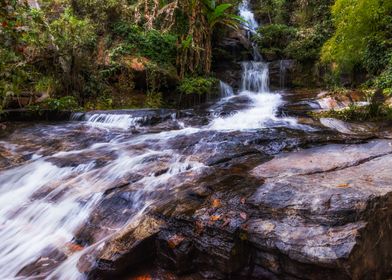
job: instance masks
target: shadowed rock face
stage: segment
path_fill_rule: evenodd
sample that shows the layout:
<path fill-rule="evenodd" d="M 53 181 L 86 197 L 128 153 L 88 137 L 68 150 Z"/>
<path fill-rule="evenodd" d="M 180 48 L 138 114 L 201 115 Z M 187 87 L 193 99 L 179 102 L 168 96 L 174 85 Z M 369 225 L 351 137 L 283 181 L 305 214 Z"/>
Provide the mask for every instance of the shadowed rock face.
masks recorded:
<path fill-rule="evenodd" d="M 98 265 L 89 276 L 93 279 L 98 275 L 105 278 L 113 276 L 110 272 L 137 268 L 139 263 L 148 252 L 154 255 L 158 266 L 175 272 L 180 275 L 196 272 L 203 278 L 226 278 L 230 275 L 236 279 L 290 279 L 294 276 L 299 279 L 360 279 L 368 277 L 372 279 L 383 279 L 389 272 L 390 251 L 386 250 L 391 244 L 390 210 L 392 182 L 390 166 L 392 160 L 390 140 L 375 140 L 357 145 L 336 144 L 281 154 L 258 166 L 260 155 L 245 156 L 215 167 L 194 183 L 180 185 L 178 194 L 153 211 L 150 215 L 161 221 L 158 231 L 146 232 L 142 239 L 149 244 L 141 254 L 138 240 L 135 244 L 133 230 L 122 231 L 127 241 L 114 250 L 112 246 L 106 247 L 94 257 L 104 262 L 107 266 Z M 311 162 L 316 159 L 321 163 L 317 169 Z M 287 170 L 286 162 L 292 162 L 294 167 Z M 108 244 L 117 244 L 118 236 Z M 152 218 L 147 215 L 146 222 Z"/>
<path fill-rule="evenodd" d="M 316 264 L 323 268 L 333 269 L 339 279 L 360 279 L 368 277 L 372 279 L 383 279 L 390 269 L 390 264 L 384 260 L 391 257 L 391 252 L 382 250 L 391 244 L 391 238 L 385 238 L 385 234 L 390 235 L 391 198 L 390 194 L 392 186 L 390 167 L 392 157 L 390 153 L 391 141 L 377 140 L 361 145 L 332 145 L 279 156 L 273 160 L 257 167 L 251 172 L 257 177 L 270 177 L 247 201 L 262 213 L 261 218 L 250 222 L 250 239 L 253 244 L 263 250 L 274 250 L 291 258 L 306 264 Z M 294 167 L 286 169 L 287 164 L 295 162 Z M 276 217 L 272 221 L 270 217 Z M 328 272 L 328 278 L 332 278 Z"/>

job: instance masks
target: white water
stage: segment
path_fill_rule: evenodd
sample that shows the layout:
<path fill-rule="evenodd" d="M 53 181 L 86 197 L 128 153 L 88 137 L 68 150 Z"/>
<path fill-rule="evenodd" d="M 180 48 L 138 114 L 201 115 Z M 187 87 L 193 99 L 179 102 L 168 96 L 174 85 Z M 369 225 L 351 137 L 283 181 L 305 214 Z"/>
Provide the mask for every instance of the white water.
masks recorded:
<path fill-rule="evenodd" d="M 245 28 L 246 30 L 252 32 L 250 33 L 255 33 L 259 25 L 255 18 L 254 14 L 251 10 L 249 0 L 243 0 L 239 7 L 239 15 L 246 21 Z"/>
<path fill-rule="evenodd" d="M 91 125 L 98 127 L 105 127 L 114 128 L 127 129 L 134 128 L 138 127 L 140 122 L 144 119 L 143 118 L 133 117 L 131 115 L 125 114 L 105 114 L 102 113 L 98 114 L 94 114 L 88 117 L 87 120 Z"/>
<path fill-rule="evenodd" d="M 242 86 L 237 95 L 230 86 L 222 82 L 221 89 L 225 102 L 235 102 L 236 98 L 246 98 L 250 101 L 248 106 L 225 117 L 213 117 L 207 125 L 196 127 L 181 125 L 182 129 L 166 131 L 142 135 L 125 134 L 129 129 L 137 128 L 142 119 L 133 117 L 129 114 L 93 114 L 85 119 L 85 125 L 100 129 L 113 130 L 124 130 L 124 134 L 103 142 L 94 144 L 81 150 L 61 151 L 49 156 L 34 155 L 32 159 L 16 167 L 0 171 L 0 279 L 16 279 L 19 271 L 26 266 L 38 260 L 46 261 L 45 254 L 53 249 L 63 252 L 68 258 L 48 274 L 40 275 L 48 279 L 64 279 L 69 280 L 83 278 L 76 265 L 81 255 L 87 251 L 102 245 L 108 237 L 96 241 L 80 252 L 70 252 L 67 248 L 67 244 L 71 243 L 80 226 L 84 224 L 94 208 L 99 203 L 105 192 L 122 180 L 127 180 L 131 174 L 143 174 L 143 178 L 135 184 L 132 196 L 132 212 L 127 223 L 133 223 L 160 199 L 160 191 L 169 192 L 188 179 L 186 175 L 200 172 L 206 167 L 198 159 L 199 154 L 203 154 L 210 143 L 201 141 L 191 155 L 182 155 L 170 147 L 170 140 L 179 135 L 189 135 L 202 131 L 221 131 L 259 129 L 284 125 L 295 126 L 297 122 L 292 118 L 281 118 L 276 116 L 278 108 L 284 103 L 280 93 L 271 93 L 269 89 L 269 79 L 268 64 L 262 61 L 254 44 L 253 61 L 243 62 Z M 258 26 L 247 0 L 240 6 L 240 13 L 249 23 L 246 28 L 250 33 L 254 33 Z M 89 159 L 68 167 L 57 167 L 52 161 L 87 157 Z M 105 164 L 100 167 L 95 160 L 101 154 L 115 155 L 113 159 L 104 158 Z M 166 172 L 156 175 L 156 171 L 163 167 L 168 167 Z"/>
<path fill-rule="evenodd" d="M 268 63 L 262 61 L 262 57 L 258 51 L 258 46 L 252 42 L 253 52 L 253 61 L 242 61 L 242 77 L 241 88 L 239 94 L 241 96 L 246 96 L 250 101 L 250 108 L 237 112 L 228 117 L 217 117 L 211 121 L 209 128 L 215 130 L 243 130 L 256 129 L 274 126 L 286 125 L 289 126 L 296 126 L 298 122 L 293 118 L 282 118 L 276 116 L 278 109 L 283 103 L 283 99 L 280 93 L 271 93 L 269 87 L 269 72 Z M 249 39 L 251 39 L 251 35 L 255 33 L 259 25 L 255 19 L 254 15 L 250 8 L 249 0 L 244 0 L 239 8 L 239 14 L 248 22 L 245 27 L 248 32 Z"/>
<path fill-rule="evenodd" d="M 222 81 L 220 81 L 220 94 L 222 98 L 225 98 L 230 97 L 234 95 L 234 91 L 232 87 L 228 84 Z"/>

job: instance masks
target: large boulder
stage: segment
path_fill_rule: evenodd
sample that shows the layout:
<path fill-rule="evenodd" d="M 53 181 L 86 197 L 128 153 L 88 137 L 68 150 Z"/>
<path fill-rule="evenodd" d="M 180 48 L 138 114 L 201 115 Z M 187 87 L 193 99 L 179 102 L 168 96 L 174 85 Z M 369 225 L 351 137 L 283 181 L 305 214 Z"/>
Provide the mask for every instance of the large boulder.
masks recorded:
<path fill-rule="evenodd" d="M 392 219 L 392 175 L 390 168 L 392 161 L 392 142 L 388 140 L 374 140 L 363 144 L 334 144 L 280 154 L 260 164 L 260 156 L 253 153 L 231 161 L 227 159 L 205 173 L 201 178 L 178 185 L 175 194 L 164 199 L 165 203 L 154 209 L 154 214 L 139 224 L 140 229 L 127 227 L 106 242 L 102 249 L 85 259 L 96 260 L 87 270 L 92 278 L 99 276 L 108 279 L 115 273 L 126 271 L 155 256 L 157 266 L 182 275 L 197 272 L 201 278 L 226 279 L 230 277 L 236 279 L 385 279 L 391 271 Z"/>

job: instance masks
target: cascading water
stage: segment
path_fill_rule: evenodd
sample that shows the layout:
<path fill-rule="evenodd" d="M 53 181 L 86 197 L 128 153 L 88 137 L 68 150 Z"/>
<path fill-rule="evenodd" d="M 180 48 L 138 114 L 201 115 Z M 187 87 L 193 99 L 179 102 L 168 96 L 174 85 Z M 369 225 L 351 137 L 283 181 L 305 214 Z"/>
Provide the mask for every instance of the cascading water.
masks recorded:
<path fill-rule="evenodd" d="M 246 107 L 231 112 L 229 116 L 211 115 L 208 124 L 186 125 L 175 118 L 167 118 L 167 127 L 162 128 L 158 125 L 145 132 L 134 133 L 129 130 L 138 129 L 142 119 L 131 114 L 96 113 L 87 116 L 75 115 L 75 119 L 84 120 L 54 125 L 39 125 L 17 131 L 4 141 L 0 141 L 0 150 L 7 150 L 10 158 L 16 159 L 0 169 L 0 279 L 80 279 L 84 277 L 79 264 L 81 256 L 93 250 L 98 250 L 120 229 L 135 223 L 155 205 L 160 203 L 165 196 L 172 196 L 178 192 L 177 188 L 208 168 L 203 158 L 219 155 L 223 143 L 210 141 L 211 136 L 232 131 L 252 130 L 285 125 L 295 125 L 295 120 L 290 118 L 280 118 L 276 116 L 277 109 L 282 103 L 282 95 L 269 92 L 268 63 L 262 62 L 255 46 L 252 61 L 243 62 L 242 88 L 236 96 L 229 85 L 222 83 L 221 88 L 224 99 L 218 106 L 224 106 L 246 100 Z M 117 188 L 131 185 L 123 200 L 127 201 L 127 212 L 121 212 L 122 221 L 100 228 L 102 232 L 93 237 L 83 239 L 83 229 L 94 216 L 97 207 L 103 205 L 105 196 Z M 246 31 L 254 33 L 258 25 L 249 7 L 249 2 L 245 0 L 240 7 L 240 15 L 247 20 Z M 191 146 L 182 147 L 189 137 L 198 140 Z"/>
<path fill-rule="evenodd" d="M 242 63 L 243 72 L 242 77 L 242 91 L 248 91 L 256 93 L 265 93 L 269 92 L 269 73 L 268 64 L 263 62 L 248 61 Z"/>
<path fill-rule="evenodd" d="M 230 97 L 234 95 L 234 91 L 232 87 L 226 83 L 222 81 L 220 81 L 220 94 L 222 98 L 225 98 Z"/>
<path fill-rule="evenodd" d="M 274 122 L 276 126 L 282 123 L 295 126 L 296 122 L 294 118 L 276 118 L 277 110 L 283 103 L 282 96 L 278 93 L 271 93 L 269 87 L 269 69 L 268 63 L 262 61 L 262 57 L 259 52 L 257 44 L 253 42 L 251 37 L 256 34 L 259 25 L 255 19 L 254 15 L 250 8 L 250 4 L 248 0 L 244 0 L 239 7 L 239 13 L 246 21 L 244 28 L 247 33 L 248 38 L 252 43 L 252 54 L 253 60 L 242 62 L 242 81 L 239 95 L 247 97 L 250 101 L 250 108 L 239 112 L 235 112 L 229 117 L 219 117 L 211 121 L 210 128 L 220 130 L 237 130 L 256 129 L 269 126 Z"/>

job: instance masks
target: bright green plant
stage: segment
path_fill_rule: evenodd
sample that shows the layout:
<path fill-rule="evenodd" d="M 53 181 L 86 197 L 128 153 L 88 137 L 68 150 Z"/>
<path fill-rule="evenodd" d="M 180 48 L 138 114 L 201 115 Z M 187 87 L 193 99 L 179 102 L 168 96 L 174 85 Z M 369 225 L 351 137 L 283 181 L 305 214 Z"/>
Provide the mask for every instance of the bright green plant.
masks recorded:
<path fill-rule="evenodd" d="M 178 90 L 179 88 L 180 93 L 189 95 L 190 94 L 203 95 L 210 94 L 216 92 L 218 83 L 218 80 L 214 78 L 196 77 L 192 77 L 190 78 L 186 78 L 182 80 L 180 84 Z"/>
<path fill-rule="evenodd" d="M 392 44 L 390 34 L 392 26 L 391 14 L 392 8 L 392 1 L 374 0 L 337 0 L 332 8 L 332 13 L 336 30 L 332 38 L 327 41 L 322 50 L 322 61 L 335 64 L 335 69 L 342 71 L 351 71 L 357 65 L 363 63 L 368 47 L 369 38 L 377 38 L 377 41 L 382 44 L 387 43 Z"/>
<path fill-rule="evenodd" d="M 138 26 L 124 21 L 121 21 L 113 25 L 113 29 L 114 33 L 125 41 L 117 46 L 112 52 L 112 58 L 119 57 L 126 54 L 146 57 L 159 64 L 175 64 L 176 52 L 176 46 L 177 38 L 174 34 L 168 33 L 163 33 L 153 29 L 145 30 Z"/>
<path fill-rule="evenodd" d="M 144 106 L 147 108 L 160 108 L 163 106 L 163 102 L 162 93 L 158 92 L 148 92 L 147 95 Z"/>
<path fill-rule="evenodd" d="M 296 28 L 288 26 L 284 24 L 271 24 L 267 25 L 264 25 L 258 29 L 260 36 L 255 37 L 261 50 L 262 55 L 267 57 L 271 57 L 271 56 L 275 59 L 279 58 L 283 58 L 285 54 L 285 49 L 290 42 L 294 39 L 297 33 Z"/>
<path fill-rule="evenodd" d="M 39 108 L 41 109 L 56 110 L 54 111 L 70 110 L 72 111 L 80 109 L 78 105 L 78 103 L 75 97 L 71 96 L 66 96 L 57 99 L 55 98 L 50 98 L 39 104 Z"/>

